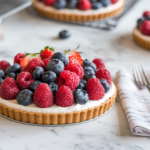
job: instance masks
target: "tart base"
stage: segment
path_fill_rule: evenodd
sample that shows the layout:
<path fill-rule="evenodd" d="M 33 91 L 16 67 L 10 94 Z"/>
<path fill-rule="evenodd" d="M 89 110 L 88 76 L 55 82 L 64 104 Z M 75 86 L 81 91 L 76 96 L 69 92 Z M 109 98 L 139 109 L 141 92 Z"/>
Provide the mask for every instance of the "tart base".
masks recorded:
<path fill-rule="evenodd" d="M 49 9 L 44 9 L 39 7 L 37 3 L 40 3 L 35 0 L 31 0 L 33 1 L 32 5 L 36 12 L 42 16 L 48 18 L 61 21 L 65 21 L 78 22 L 93 21 L 96 20 L 105 19 L 110 17 L 115 16 L 120 14 L 124 6 L 125 2 L 125 0 L 122 6 L 114 10 L 107 12 L 96 14 L 85 15 L 79 14 L 74 14 L 60 13 L 48 10 Z"/>
<path fill-rule="evenodd" d="M 36 113 L 23 111 L 11 108 L 4 105 L 0 103 L 0 114 L 4 115 L 5 116 L 14 120 L 20 121 L 28 123 L 37 124 L 53 125 L 64 124 L 68 124 L 81 122 L 95 118 L 107 112 L 113 105 L 114 104 L 117 92 L 116 86 L 114 95 L 107 100 L 105 102 L 98 106 L 81 111 L 79 111 L 68 113 L 49 113 L 51 114 L 43 113 Z"/>

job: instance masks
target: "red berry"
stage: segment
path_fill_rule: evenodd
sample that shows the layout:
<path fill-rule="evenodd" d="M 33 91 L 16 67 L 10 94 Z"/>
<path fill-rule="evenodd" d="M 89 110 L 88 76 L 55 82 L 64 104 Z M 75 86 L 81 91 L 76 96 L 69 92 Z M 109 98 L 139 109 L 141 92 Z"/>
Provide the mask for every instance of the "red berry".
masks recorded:
<path fill-rule="evenodd" d="M 150 16 L 150 11 L 146 11 L 143 13 L 143 17 L 145 17 Z"/>
<path fill-rule="evenodd" d="M 66 66 L 65 70 L 70 70 L 68 71 L 75 72 L 80 78 L 81 79 L 82 79 L 84 75 L 84 71 L 82 66 L 79 64 L 71 64 L 67 66 Z"/>
<path fill-rule="evenodd" d="M 150 35 L 150 21 L 147 20 L 145 21 L 141 24 L 140 29 L 141 33 L 145 35 Z"/>
<path fill-rule="evenodd" d="M 86 90 L 89 96 L 89 99 L 92 100 L 98 100 L 103 98 L 105 94 L 105 91 L 101 83 L 100 83 L 99 79 L 95 78 L 91 78 L 88 82 L 86 86 Z"/>
<path fill-rule="evenodd" d="M 25 89 L 29 89 L 30 84 L 34 81 L 33 77 L 32 76 L 29 72 L 23 72 L 19 74 L 16 81 L 18 85 L 21 90 Z"/>
<path fill-rule="evenodd" d="M 46 67 L 48 63 L 49 63 L 51 59 L 49 58 L 47 58 L 43 60 L 45 67 Z"/>
<path fill-rule="evenodd" d="M 5 73 L 6 69 L 10 66 L 10 63 L 4 60 L 3 60 L 1 61 L 0 62 L 0 70 L 3 70 Z"/>
<path fill-rule="evenodd" d="M 71 90 L 75 90 L 78 85 L 80 81 L 80 79 L 78 75 L 76 75 L 76 73 L 71 72 L 67 70 L 65 70 L 61 72 L 60 75 L 65 81 L 64 80 L 64 85 L 68 86 Z"/>
<path fill-rule="evenodd" d="M 38 67 L 42 67 L 44 70 L 45 68 L 44 62 L 40 59 L 39 58 L 35 58 L 33 59 L 29 62 L 27 66 L 22 69 L 22 72 L 28 72 L 32 74 L 35 68 Z"/>
<path fill-rule="evenodd" d="M 110 72 L 106 69 L 99 69 L 96 73 L 96 77 L 100 80 L 101 79 L 105 79 L 107 81 L 110 86 L 111 86 L 112 82 L 112 78 Z"/>
<path fill-rule="evenodd" d="M 65 85 L 65 81 L 63 77 L 60 75 L 59 75 L 55 82 L 56 82 L 56 84 L 60 87 L 64 85 Z"/>
<path fill-rule="evenodd" d="M 111 4 L 114 4 L 118 2 L 118 0 L 111 0 Z"/>
<path fill-rule="evenodd" d="M 85 11 L 91 9 L 91 2 L 88 0 L 79 0 L 78 5 L 77 4 L 78 9 Z"/>
<path fill-rule="evenodd" d="M 105 64 L 103 60 L 99 58 L 97 58 L 93 60 L 93 63 L 96 65 L 97 69 L 97 70 L 103 68 L 105 68 Z"/>
<path fill-rule="evenodd" d="M 54 101 L 54 97 L 48 85 L 49 84 L 43 83 L 39 85 L 33 95 L 33 100 L 34 102 L 38 107 L 45 108 L 52 106 Z"/>
<path fill-rule="evenodd" d="M 45 5 L 50 6 L 52 6 L 56 0 L 44 0 Z"/>
<path fill-rule="evenodd" d="M 23 53 L 18 53 L 15 57 L 14 59 L 14 63 L 16 63 L 20 64 L 20 62 L 24 55 Z"/>
<path fill-rule="evenodd" d="M 67 107 L 71 106 L 74 102 L 74 99 L 73 94 L 70 88 L 66 86 L 63 86 L 59 88 L 57 92 L 55 98 L 56 100 L 56 104 L 59 106 L 63 107 Z"/>
<path fill-rule="evenodd" d="M 43 49 L 40 53 L 40 56 L 42 59 L 51 58 L 53 54 L 54 49 L 53 48 L 45 47 L 44 50 Z"/>
<path fill-rule="evenodd" d="M 0 87 L 0 97 L 6 100 L 11 100 L 16 99 L 17 96 L 19 92 L 19 89 L 14 79 L 9 77 L 5 79 L 2 83 Z"/>

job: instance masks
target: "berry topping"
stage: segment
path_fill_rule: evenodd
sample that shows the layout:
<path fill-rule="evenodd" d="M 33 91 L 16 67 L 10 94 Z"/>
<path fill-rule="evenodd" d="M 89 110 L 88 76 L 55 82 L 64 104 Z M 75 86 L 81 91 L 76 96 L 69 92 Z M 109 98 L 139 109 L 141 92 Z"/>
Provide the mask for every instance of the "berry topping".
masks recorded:
<path fill-rule="evenodd" d="M 34 80 L 36 80 L 40 79 L 43 73 L 44 73 L 44 69 L 41 67 L 36 67 L 33 72 L 32 75 Z"/>
<path fill-rule="evenodd" d="M 47 59 L 43 59 L 43 60 L 45 67 L 46 67 L 48 63 L 49 63 L 51 59 L 49 58 L 45 58 Z"/>
<path fill-rule="evenodd" d="M 96 73 L 96 77 L 100 80 L 101 79 L 105 79 L 111 87 L 112 79 L 110 72 L 106 69 L 99 69 Z"/>
<path fill-rule="evenodd" d="M 79 1 L 77 6 L 79 10 L 81 10 L 85 11 L 91 9 L 91 2 L 88 0 L 79 0 Z"/>
<path fill-rule="evenodd" d="M 57 59 L 55 59 L 51 60 L 48 64 L 46 68 L 47 70 L 48 71 L 54 71 L 52 72 L 56 73 L 57 77 L 64 69 L 64 64 L 61 60 Z"/>
<path fill-rule="evenodd" d="M 48 85 L 49 84 L 43 83 L 39 85 L 33 95 L 33 100 L 34 102 L 38 107 L 45 108 L 52 106 L 54 101 L 54 97 Z"/>
<path fill-rule="evenodd" d="M 55 96 L 57 91 L 58 91 L 58 85 L 56 83 L 52 82 L 51 82 L 49 85 L 50 88 L 54 96 Z"/>
<path fill-rule="evenodd" d="M 4 79 L 5 74 L 3 70 L 0 70 L 0 78 L 3 79 Z"/>
<path fill-rule="evenodd" d="M 75 102 L 80 104 L 81 105 L 82 105 L 88 102 L 89 98 L 89 97 L 86 91 L 82 89 L 76 89 L 73 93 Z"/>
<path fill-rule="evenodd" d="M 110 86 L 109 85 L 105 79 L 101 79 L 100 81 L 105 90 L 105 94 L 106 93 L 110 90 Z"/>
<path fill-rule="evenodd" d="M 103 4 L 100 2 L 92 2 L 92 9 L 99 9 L 103 7 Z"/>
<path fill-rule="evenodd" d="M 112 5 L 113 4 L 114 4 L 118 2 L 118 0 L 110 0 Z"/>
<path fill-rule="evenodd" d="M 6 69 L 6 74 L 8 75 L 10 73 L 20 73 L 21 69 L 21 66 L 20 65 L 16 63 L 17 64 L 14 64 Z"/>
<path fill-rule="evenodd" d="M 93 62 L 96 66 L 97 70 L 103 68 L 105 68 L 105 64 L 103 60 L 99 58 L 97 58 L 93 60 Z"/>
<path fill-rule="evenodd" d="M 83 65 L 85 66 L 89 66 L 90 67 L 95 71 L 97 70 L 96 67 L 96 65 L 92 62 L 86 59 L 83 61 Z"/>
<path fill-rule="evenodd" d="M 29 89 L 30 85 L 34 80 L 32 76 L 29 72 L 23 72 L 19 74 L 16 81 L 18 85 L 21 90 L 25 89 Z"/>
<path fill-rule="evenodd" d="M 145 17 L 150 16 L 150 11 L 146 11 L 143 13 L 143 17 Z"/>
<path fill-rule="evenodd" d="M 30 87 L 29 87 L 31 91 L 35 92 L 35 91 L 37 88 L 42 82 L 38 81 L 33 81 L 30 85 Z"/>
<path fill-rule="evenodd" d="M 59 75 L 56 80 L 55 82 L 56 82 L 59 87 L 63 86 L 65 83 L 65 82 L 64 78 L 60 75 Z"/>
<path fill-rule="evenodd" d="M 40 55 L 41 58 L 44 59 L 49 58 L 49 60 L 52 56 L 54 51 L 54 48 L 48 46 L 43 49 L 45 50 L 41 50 Z"/>
<path fill-rule="evenodd" d="M 137 28 L 140 29 L 141 24 L 146 20 L 143 16 L 142 18 L 138 19 L 137 22 Z"/>
<path fill-rule="evenodd" d="M 104 97 L 105 93 L 105 91 L 102 85 L 98 79 L 97 78 L 93 78 L 89 80 L 86 86 L 86 90 L 89 96 L 89 99 L 92 100 L 98 100 Z"/>
<path fill-rule="evenodd" d="M 16 99 L 19 104 L 25 106 L 26 106 L 30 105 L 33 101 L 33 92 L 27 89 L 20 91 L 19 94 L 18 94 Z"/>
<path fill-rule="evenodd" d="M 54 82 L 55 81 L 57 77 L 56 73 L 55 73 L 52 71 L 47 71 L 43 73 L 41 79 L 44 83 L 50 84 L 50 82 Z"/>
<path fill-rule="evenodd" d="M 86 80 L 82 79 L 81 79 L 79 84 L 78 85 L 76 89 L 85 89 L 87 82 Z"/>
<path fill-rule="evenodd" d="M 14 73 L 8 73 L 5 77 L 5 79 L 9 77 L 11 77 L 15 79 L 16 80 L 17 75 Z"/>
<path fill-rule="evenodd" d="M 89 66 L 85 66 L 83 67 L 84 71 L 84 74 L 93 74 L 94 76 L 95 72 L 96 71 L 92 70 L 94 69 Z"/>
<path fill-rule="evenodd" d="M 69 0 L 67 6 L 67 8 L 71 9 L 75 9 L 77 6 L 78 0 Z"/>
<path fill-rule="evenodd" d="M 0 86 L 2 84 L 3 80 L 3 79 L 0 78 Z"/>
<path fill-rule="evenodd" d="M 25 54 L 23 53 L 18 53 L 14 58 L 14 63 L 16 63 L 20 64 L 21 59 L 22 59 Z"/>
<path fill-rule="evenodd" d="M 0 70 L 3 70 L 5 73 L 6 69 L 10 66 L 10 63 L 4 60 L 3 60 L 1 61 L 0 62 Z"/>
<path fill-rule="evenodd" d="M 64 107 L 68 107 L 72 105 L 74 101 L 73 93 L 72 92 L 70 88 L 66 86 L 63 86 L 59 88 L 56 94 L 55 100 L 56 98 L 56 104 L 59 106 Z"/>
<path fill-rule="evenodd" d="M 140 30 L 142 34 L 147 35 L 149 36 L 150 34 L 150 21 L 147 20 L 143 22 L 140 27 Z"/>
<path fill-rule="evenodd" d="M 0 97 L 6 100 L 11 100 L 16 99 L 17 96 L 19 92 L 19 89 L 14 79 L 12 78 L 8 78 L 6 79 L 2 82 L 2 83 L 0 87 Z"/>
<path fill-rule="evenodd" d="M 45 5 L 50 6 L 52 6 L 56 0 L 43 0 Z"/>
<path fill-rule="evenodd" d="M 53 5 L 56 9 L 60 9 L 65 8 L 67 4 L 66 0 L 57 0 Z"/>
<path fill-rule="evenodd" d="M 64 39 L 69 38 L 71 35 L 69 31 L 65 30 L 61 31 L 59 34 L 59 38 Z"/>
<path fill-rule="evenodd" d="M 66 55 L 61 52 L 58 52 L 54 53 L 51 59 L 57 59 L 61 60 L 64 64 L 64 65 L 68 65 L 69 61 L 69 59 Z"/>
<path fill-rule="evenodd" d="M 101 4 L 102 3 L 104 7 L 106 7 L 110 4 L 110 0 L 101 0 Z"/>
<path fill-rule="evenodd" d="M 87 72 L 84 76 L 84 79 L 87 81 L 91 79 L 92 78 L 96 78 L 94 74 L 89 74 Z"/>

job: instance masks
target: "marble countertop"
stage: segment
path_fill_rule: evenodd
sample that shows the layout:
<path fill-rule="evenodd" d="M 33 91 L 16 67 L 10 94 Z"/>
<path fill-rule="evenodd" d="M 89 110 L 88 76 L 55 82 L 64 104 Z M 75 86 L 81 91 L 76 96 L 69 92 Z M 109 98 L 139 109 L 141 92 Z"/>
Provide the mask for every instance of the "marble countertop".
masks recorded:
<path fill-rule="evenodd" d="M 22 11 L 2 21 L 2 23 L 4 34 L 4 40 L 0 42 L 0 60 L 5 59 L 13 63 L 13 56 L 19 52 L 35 52 L 40 51 L 43 47 L 48 45 L 56 48 L 56 51 L 63 51 L 66 49 L 74 49 L 80 43 L 80 51 L 84 52 L 82 56 L 91 60 L 97 57 L 103 58 L 114 79 L 116 72 L 120 69 L 125 69 L 131 72 L 132 68 L 132 62 L 137 61 L 143 61 L 145 68 L 149 68 L 150 51 L 144 49 L 138 46 L 133 42 L 132 31 L 136 23 L 136 21 L 144 10 L 149 10 L 150 0 L 140 0 L 129 13 L 124 16 L 115 30 L 111 31 L 107 31 L 62 23 L 40 18 L 30 14 L 27 10 Z M 7 150 L 11 149 L 20 150 L 61 150 L 101 150 L 146 150 L 150 149 L 150 137 L 140 137 L 132 135 L 124 112 L 118 97 L 115 106 L 112 111 L 103 117 L 91 122 L 82 124 L 81 125 L 60 127 L 41 127 L 24 125 L 13 122 L 0 117 L 0 150 Z M 61 40 L 57 38 L 59 31 L 64 29 L 70 30 L 72 37 L 66 40 Z"/>

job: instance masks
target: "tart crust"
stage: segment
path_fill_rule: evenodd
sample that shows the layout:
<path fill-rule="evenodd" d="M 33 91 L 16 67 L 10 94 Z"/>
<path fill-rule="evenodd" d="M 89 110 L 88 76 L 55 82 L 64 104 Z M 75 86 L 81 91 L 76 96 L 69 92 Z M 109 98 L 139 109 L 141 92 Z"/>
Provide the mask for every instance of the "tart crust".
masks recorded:
<path fill-rule="evenodd" d="M 114 95 L 107 100 L 103 103 L 98 106 L 81 111 L 79 111 L 68 113 L 36 113 L 23 111 L 11 108 L 4 105 L 0 103 L 0 114 L 1 114 L 7 117 L 15 120 L 24 122 L 28 123 L 37 124 L 54 125 L 63 124 L 68 124 L 81 122 L 95 118 L 107 112 L 113 105 L 114 104 L 117 93 L 117 89 L 115 86 L 115 91 Z"/>
<path fill-rule="evenodd" d="M 137 34 L 137 30 L 139 29 L 135 28 L 134 27 L 133 33 L 133 37 L 135 42 L 139 45 L 149 50 L 150 50 L 150 36 L 148 40 L 147 38 L 149 37 L 145 35 L 140 36 L 142 35 L 141 34 Z"/>
<path fill-rule="evenodd" d="M 123 5 L 116 9 L 111 11 L 97 14 L 84 15 L 80 14 L 63 13 L 60 13 L 56 11 L 51 10 L 47 8 L 48 9 L 45 9 L 41 7 L 39 7 L 38 3 L 41 3 L 36 0 L 32 0 L 33 4 L 32 2 L 33 7 L 40 15 L 45 17 L 48 18 L 56 20 L 65 21 L 79 22 L 90 21 L 96 20 L 103 19 L 118 15 L 122 10 L 124 6 L 125 2 L 125 0 L 124 1 Z"/>

